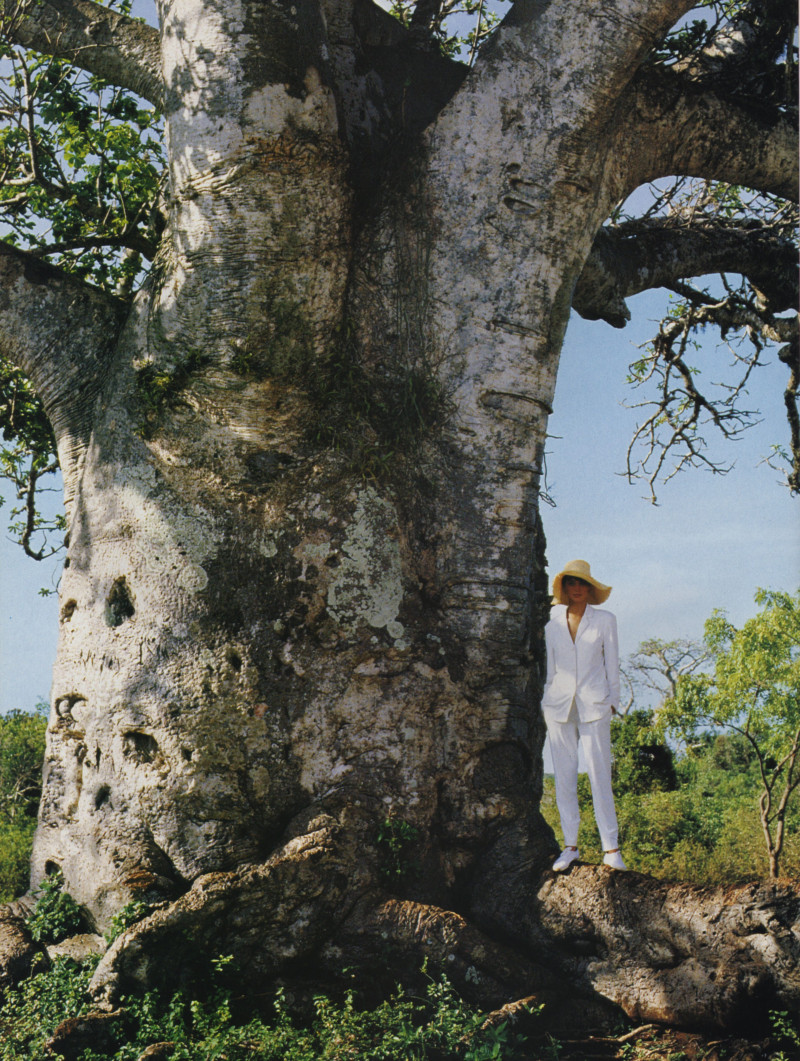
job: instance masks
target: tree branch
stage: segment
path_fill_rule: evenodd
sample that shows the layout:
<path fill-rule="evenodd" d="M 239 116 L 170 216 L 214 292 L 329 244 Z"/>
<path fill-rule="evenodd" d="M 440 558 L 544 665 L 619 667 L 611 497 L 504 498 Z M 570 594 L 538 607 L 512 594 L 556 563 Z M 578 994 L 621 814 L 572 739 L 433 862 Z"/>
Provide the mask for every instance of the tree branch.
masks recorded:
<path fill-rule="evenodd" d="M 65 493 L 69 496 L 70 477 L 89 435 L 91 410 L 102 380 L 102 371 L 106 353 L 116 338 L 126 311 L 125 304 L 21 251 L 0 243 L 0 353 L 27 375 L 42 401 L 58 442 L 60 459 L 65 478 Z"/>
<path fill-rule="evenodd" d="M 571 82 L 569 103 L 578 124 L 593 125 L 605 118 L 646 56 L 675 22 L 694 5 L 686 0 L 616 0 L 612 3 L 577 5 L 570 0 L 553 0 L 546 4 L 533 0 L 516 0 L 496 32 L 481 53 L 465 88 L 477 93 L 502 78 L 502 94 L 510 111 L 512 105 L 531 106 L 531 90 L 551 64 L 564 76 L 566 65 L 580 67 L 588 74 Z M 512 84 L 517 91 L 508 92 Z"/>
<path fill-rule="evenodd" d="M 798 135 L 793 122 L 778 111 L 751 107 L 742 102 L 723 98 L 693 81 L 689 76 L 672 70 L 650 67 L 642 70 L 620 101 L 617 112 L 618 120 L 612 148 L 618 160 L 622 199 L 641 184 L 679 173 L 732 183 L 794 200 L 797 188 Z"/>
<path fill-rule="evenodd" d="M 0 17 L 4 34 L 12 42 L 67 61 L 115 85 L 132 90 L 161 110 L 163 106 L 163 86 L 160 73 L 159 44 L 158 32 L 146 23 L 114 11 L 88 0 L 0 0 Z"/>
<path fill-rule="evenodd" d="M 760 59 L 777 60 L 786 44 L 785 24 L 796 22 L 796 10 L 784 0 L 751 0 L 729 20 L 717 28 L 710 41 L 698 52 L 675 64 L 675 68 L 688 72 L 699 77 L 741 72 L 742 65 L 750 65 L 753 54 L 757 51 Z"/>
<path fill-rule="evenodd" d="M 631 315 L 624 299 L 647 289 L 672 286 L 683 278 L 722 272 L 742 273 L 759 293 L 765 310 L 780 312 L 795 305 L 798 297 L 798 275 L 796 249 L 792 242 L 766 224 L 730 222 L 720 219 L 694 224 L 670 217 L 639 220 L 601 229 L 579 279 L 573 298 L 573 306 L 584 319 L 601 319 L 615 327 L 624 327 Z"/>

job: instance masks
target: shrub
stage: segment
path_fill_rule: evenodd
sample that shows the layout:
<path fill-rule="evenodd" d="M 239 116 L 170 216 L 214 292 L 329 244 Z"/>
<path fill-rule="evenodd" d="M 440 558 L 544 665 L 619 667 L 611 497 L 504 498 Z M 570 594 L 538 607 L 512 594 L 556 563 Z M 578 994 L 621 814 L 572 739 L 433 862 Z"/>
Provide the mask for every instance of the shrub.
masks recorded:
<path fill-rule="evenodd" d="M 56 943 L 82 931 L 84 924 L 83 916 L 80 908 L 73 898 L 63 890 L 63 876 L 59 870 L 45 879 L 39 891 L 39 896 L 31 914 L 27 921 L 28 927 L 34 940 L 43 942 Z"/>
<path fill-rule="evenodd" d="M 274 1020 L 267 1022 L 257 1019 L 239 1025 L 233 1021 L 229 990 L 223 985 L 230 976 L 230 957 L 211 961 L 212 975 L 201 998 L 179 991 L 163 995 L 155 991 L 124 999 L 124 1013 L 112 1031 L 118 1042 L 106 1052 L 84 1051 L 80 1061 L 135 1061 L 151 1043 L 168 1041 L 173 1044 L 172 1061 L 210 1061 L 215 1058 L 231 1061 L 348 1061 L 512 1061 L 530 1054 L 521 1053 L 524 1040 L 506 1025 L 483 1028 L 484 1016 L 461 1000 L 445 977 L 429 980 L 425 998 L 411 997 L 399 989 L 376 1009 L 359 1010 L 351 991 L 339 1002 L 320 995 L 314 999 L 314 1016 L 308 1025 L 300 1025 L 290 1016 L 281 990 L 276 994 Z M 9 991 L 0 1013 L 0 1061 L 50 1061 L 44 1045 L 62 1019 L 85 1015 L 90 1007 L 85 990 L 98 961 L 96 957 L 82 964 L 59 958 L 50 969 Z"/>
<path fill-rule="evenodd" d="M 33 712 L 12 711 L 0 717 L 0 820 L 19 825 L 24 819 L 35 820 L 41 793 L 41 778 L 45 747 L 45 735 L 47 723 L 47 705 L 39 702 Z"/>
<path fill-rule="evenodd" d="M 40 702 L 32 713 L 13 711 L 0 716 L 0 903 L 12 900 L 27 889 L 29 881 L 29 865 L 37 811 L 41 793 L 42 762 L 44 757 L 47 705 Z"/>

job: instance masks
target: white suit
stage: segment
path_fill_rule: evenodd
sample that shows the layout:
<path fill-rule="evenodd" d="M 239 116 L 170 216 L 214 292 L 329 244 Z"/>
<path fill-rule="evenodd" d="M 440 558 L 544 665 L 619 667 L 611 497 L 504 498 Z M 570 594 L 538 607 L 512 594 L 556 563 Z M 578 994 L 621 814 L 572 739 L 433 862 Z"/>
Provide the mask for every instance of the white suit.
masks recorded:
<path fill-rule="evenodd" d="M 542 709 L 548 721 L 566 722 L 574 699 L 580 721 L 588 722 L 610 715 L 612 705 L 618 708 L 620 696 L 619 658 L 616 617 L 610 612 L 587 605 L 573 642 L 567 624 L 567 605 L 556 605 L 552 611 L 552 617 L 545 629 L 547 657 L 547 677 L 542 702 Z"/>
<path fill-rule="evenodd" d="M 594 810 L 604 851 L 618 848 L 618 829 L 611 782 L 611 751 L 610 732 L 611 708 L 619 706 L 620 681 L 616 618 L 612 613 L 587 605 L 579 624 L 574 643 L 567 626 L 567 605 L 556 605 L 545 631 L 547 658 L 547 677 L 542 702 L 553 758 L 557 804 L 560 815 L 565 847 L 577 847 L 579 812 L 577 796 L 578 740 L 582 746 L 592 790 Z"/>

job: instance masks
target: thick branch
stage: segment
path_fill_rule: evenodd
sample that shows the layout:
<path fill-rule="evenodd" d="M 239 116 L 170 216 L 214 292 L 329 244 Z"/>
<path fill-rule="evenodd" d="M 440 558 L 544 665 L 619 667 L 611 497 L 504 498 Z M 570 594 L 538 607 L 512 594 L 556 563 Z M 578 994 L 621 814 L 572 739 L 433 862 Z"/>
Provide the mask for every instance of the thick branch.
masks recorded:
<path fill-rule="evenodd" d="M 8 39 L 25 47 L 66 60 L 114 85 L 132 90 L 161 110 L 163 104 L 163 86 L 160 74 L 159 43 L 157 30 L 145 23 L 109 9 L 89 0 L 2 0 L 3 29 Z"/>
<path fill-rule="evenodd" d="M 581 69 L 581 76 L 569 83 L 569 99 L 561 101 L 581 124 L 595 126 L 605 117 L 647 54 L 675 22 L 694 5 L 686 0 L 615 0 L 609 3 L 576 5 L 572 0 L 553 0 L 546 4 L 533 0 L 516 0 L 498 30 L 479 56 L 467 85 L 474 92 L 485 91 L 490 84 L 501 81 L 505 107 L 511 112 L 514 105 L 531 106 L 530 93 L 543 77 L 549 80 L 557 70 L 560 82 L 566 84 L 569 68 Z"/>
<path fill-rule="evenodd" d="M 631 317 L 625 299 L 647 289 L 673 285 L 681 279 L 723 272 L 739 273 L 745 276 L 762 297 L 763 307 L 771 312 L 780 312 L 795 305 L 798 297 L 798 278 L 796 249 L 791 242 L 760 223 L 726 223 L 723 219 L 695 225 L 669 218 L 651 218 L 602 229 L 598 234 L 573 296 L 573 306 L 584 319 L 601 319 L 616 327 L 623 327 Z"/>
<path fill-rule="evenodd" d="M 92 404 L 101 382 L 105 354 L 118 333 L 125 311 L 124 304 L 81 282 L 66 276 L 57 269 L 5 244 L 0 244 L 0 352 L 30 378 L 45 407 L 59 444 L 59 454 L 66 481 L 88 437 Z"/>
<path fill-rule="evenodd" d="M 661 177 L 683 174 L 732 183 L 794 200 L 797 192 L 798 135 L 792 122 L 777 111 L 763 112 L 737 101 L 722 98 L 692 82 L 690 78 L 670 70 L 647 68 L 640 73 L 619 102 L 617 131 L 612 149 L 619 161 L 622 197 L 640 185 Z"/>

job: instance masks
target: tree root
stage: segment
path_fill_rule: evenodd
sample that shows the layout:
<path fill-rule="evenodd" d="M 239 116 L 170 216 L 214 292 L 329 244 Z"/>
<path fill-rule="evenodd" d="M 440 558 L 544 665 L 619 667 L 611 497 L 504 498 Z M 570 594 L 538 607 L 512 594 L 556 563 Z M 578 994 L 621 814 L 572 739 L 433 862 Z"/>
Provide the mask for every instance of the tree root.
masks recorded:
<path fill-rule="evenodd" d="M 389 992 L 399 983 L 417 985 L 426 958 L 434 975 L 441 969 L 464 997 L 481 1007 L 515 1019 L 543 1006 L 547 1026 L 574 1034 L 582 1029 L 608 1030 L 623 1013 L 633 1020 L 708 1030 L 754 1027 L 773 1009 L 795 1010 L 800 1002 L 800 892 L 787 881 L 706 890 L 653 880 L 637 873 L 615 873 L 602 867 L 577 866 L 564 876 L 547 872 L 528 896 L 513 932 L 497 918 L 470 921 L 456 912 L 428 904 L 388 896 L 380 887 L 373 826 L 362 813 L 349 809 L 336 818 L 328 814 L 309 815 L 298 834 L 265 863 L 200 877 L 186 894 L 125 932 L 111 947 L 96 970 L 91 989 L 96 1005 L 112 1008 L 126 991 L 165 982 L 174 988 L 198 966 L 198 956 L 233 955 L 243 983 L 257 985 L 256 996 L 279 982 L 311 985 L 314 990 L 332 989 L 346 967 L 359 969 L 359 985 L 370 984 L 376 995 Z M 519 910 L 519 894 L 505 898 Z"/>
<path fill-rule="evenodd" d="M 703 888 L 654 880 L 638 873 L 617 873 L 600 867 L 576 866 L 568 875 L 547 874 L 532 901 L 524 929 L 527 940 L 544 948 L 558 973 L 578 988 L 591 989 L 620 1006 L 630 1019 L 679 1026 L 730 1031 L 764 1022 L 772 1009 L 796 1010 L 800 1001 L 800 890 L 791 882 L 762 882 L 733 887 Z"/>

